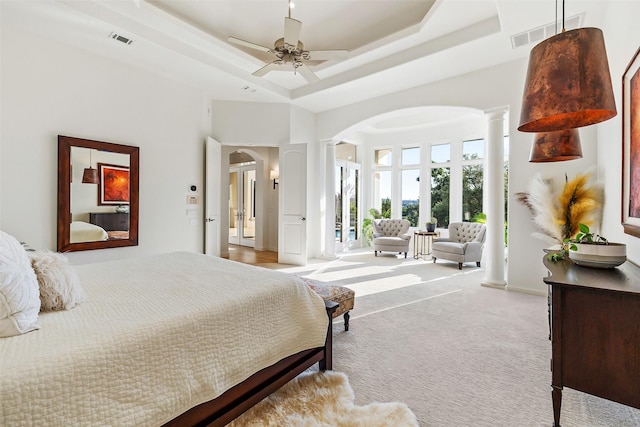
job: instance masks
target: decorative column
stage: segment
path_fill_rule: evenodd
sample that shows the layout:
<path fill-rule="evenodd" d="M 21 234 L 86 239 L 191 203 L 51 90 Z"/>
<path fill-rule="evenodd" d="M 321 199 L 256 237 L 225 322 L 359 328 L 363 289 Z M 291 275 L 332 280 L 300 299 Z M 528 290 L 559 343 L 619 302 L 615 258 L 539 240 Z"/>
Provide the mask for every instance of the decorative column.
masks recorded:
<path fill-rule="evenodd" d="M 506 108 L 502 107 L 485 111 L 488 122 L 486 168 L 485 172 L 486 176 L 485 182 L 488 195 L 488 204 L 485 208 L 487 216 L 487 230 L 485 254 L 485 277 L 481 284 L 485 286 L 504 289 L 506 285 L 504 270 L 505 259 L 504 248 L 504 218 L 505 214 L 504 205 L 504 179 L 503 175 L 504 165 L 504 137 L 503 133 Z"/>
<path fill-rule="evenodd" d="M 325 248 L 323 254 L 323 258 L 328 259 L 336 259 L 335 242 L 335 211 L 334 196 L 336 184 L 335 182 L 336 144 L 333 140 L 325 140 L 326 147 L 325 158 L 326 161 L 325 170 Z"/>

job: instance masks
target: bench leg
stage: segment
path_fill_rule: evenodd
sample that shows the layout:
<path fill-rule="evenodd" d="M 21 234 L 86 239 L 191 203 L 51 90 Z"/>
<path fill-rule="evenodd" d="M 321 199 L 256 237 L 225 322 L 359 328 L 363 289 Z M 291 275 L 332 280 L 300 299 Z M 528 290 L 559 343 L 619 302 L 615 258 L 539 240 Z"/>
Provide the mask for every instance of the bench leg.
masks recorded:
<path fill-rule="evenodd" d="M 345 331 L 348 331 L 349 329 L 349 323 L 350 315 L 348 310 L 347 312 L 345 312 L 343 316 L 344 318 L 344 325 Z"/>

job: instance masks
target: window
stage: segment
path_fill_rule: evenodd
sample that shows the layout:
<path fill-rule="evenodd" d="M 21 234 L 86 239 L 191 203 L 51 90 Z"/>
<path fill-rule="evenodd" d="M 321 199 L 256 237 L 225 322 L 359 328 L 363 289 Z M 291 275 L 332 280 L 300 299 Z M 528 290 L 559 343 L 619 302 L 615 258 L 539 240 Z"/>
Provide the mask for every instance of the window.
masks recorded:
<path fill-rule="evenodd" d="M 431 217 L 435 217 L 437 220 L 438 227 L 444 228 L 448 227 L 450 220 L 449 208 L 450 202 L 450 168 L 446 167 L 439 168 L 431 168 Z"/>
<path fill-rule="evenodd" d="M 383 218 L 391 218 L 391 171 L 374 171 L 374 192 L 373 207 L 380 213 Z"/>
<path fill-rule="evenodd" d="M 390 149 L 378 149 L 380 150 L 375 150 L 375 157 L 374 161 L 376 166 L 392 166 L 392 150 Z"/>
<path fill-rule="evenodd" d="M 334 195 L 335 203 L 335 240 L 339 242 L 343 242 L 343 232 L 342 223 L 343 211 L 342 207 L 343 203 L 343 178 L 344 168 L 337 166 L 335 172 L 336 173 L 335 180 L 335 197 Z"/>
<path fill-rule="evenodd" d="M 413 147 L 411 148 L 406 148 L 402 149 L 402 166 L 413 165 L 420 165 L 420 147 Z"/>
<path fill-rule="evenodd" d="M 411 226 L 417 226 L 419 221 L 419 202 L 420 194 L 419 169 L 406 169 L 402 171 L 402 218 L 409 220 Z"/>
<path fill-rule="evenodd" d="M 360 196 L 360 165 L 350 162 L 337 160 L 336 165 L 335 211 L 335 238 L 336 242 L 346 242 L 358 240 L 360 234 L 358 224 L 360 217 L 359 194 Z"/>
<path fill-rule="evenodd" d="M 445 167 L 445 164 L 450 164 L 451 160 L 451 143 L 445 144 L 430 145 L 431 159 L 431 200 L 430 213 L 428 220 L 433 217 L 437 219 L 438 227 L 445 228 L 448 226 L 450 219 L 450 195 L 451 167 Z"/>
<path fill-rule="evenodd" d="M 451 158 L 451 144 L 441 144 L 437 145 L 431 145 L 431 163 L 446 163 L 450 162 Z"/>
<path fill-rule="evenodd" d="M 482 160 L 484 156 L 484 139 L 463 141 L 462 146 L 462 217 L 464 221 L 472 221 L 483 213 L 483 185 L 484 175 Z"/>
<path fill-rule="evenodd" d="M 349 240 L 355 240 L 359 238 L 358 222 L 359 218 L 358 200 L 359 196 L 359 169 L 349 168 L 346 188 L 349 199 Z"/>

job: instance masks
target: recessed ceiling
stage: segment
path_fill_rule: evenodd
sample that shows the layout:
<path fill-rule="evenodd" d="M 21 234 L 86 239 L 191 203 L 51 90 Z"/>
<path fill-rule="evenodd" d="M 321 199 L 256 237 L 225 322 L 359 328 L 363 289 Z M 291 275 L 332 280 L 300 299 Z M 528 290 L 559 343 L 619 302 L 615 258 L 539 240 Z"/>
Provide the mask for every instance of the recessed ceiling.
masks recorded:
<path fill-rule="evenodd" d="M 249 49 L 245 49 L 226 41 L 231 36 L 269 47 L 283 35 L 284 18 L 288 15 L 287 0 L 127 0 L 113 1 L 91 0 L 32 0 L 28 1 L 0 1 L 2 25 L 14 25 L 21 31 L 30 31 L 124 63 L 179 80 L 200 89 L 213 99 L 258 102 L 291 103 L 312 112 L 320 112 L 418 86 L 506 62 L 527 57 L 533 44 L 512 48 L 511 36 L 554 22 L 556 14 L 554 0 L 297 0 L 291 16 L 302 22 L 300 37 L 308 50 L 349 49 L 348 59 L 326 61 L 310 66 L 320 80 L 310 84 L 298 74 L 284 71 L 271 72 L 261 78 L 251 74 L 271 59 Z M 566 16 L 583 15 L 582 26 L 599 26 L 607 2 L 574 0 L 566 4 Z M 108 37 L 113 33 L 134 41 L 129 46 Z"/>

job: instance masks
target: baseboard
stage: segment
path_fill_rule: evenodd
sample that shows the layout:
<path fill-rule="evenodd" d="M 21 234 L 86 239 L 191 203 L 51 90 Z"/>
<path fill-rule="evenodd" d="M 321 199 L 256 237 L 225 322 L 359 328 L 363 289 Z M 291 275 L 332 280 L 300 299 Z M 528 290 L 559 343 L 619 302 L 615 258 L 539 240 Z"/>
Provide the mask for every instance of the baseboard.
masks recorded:
<path fill-rule="evenodd" d="M 506 290 L 516 292 L 524 293 L 539 296 L 547 297 L 547 292 L 545 291 L 538 291 L 526 288 L 523 288 L 515 287 L 507 285 Z"/>
<path fill-rule="evenodd" d="M 505 282 L 501 283 L 481 282 L 481 286 L 486 287 L 505 290 L 507 285 L 507 283 Z"/>

